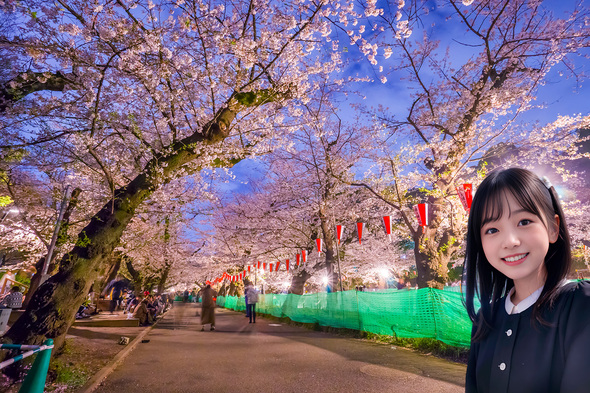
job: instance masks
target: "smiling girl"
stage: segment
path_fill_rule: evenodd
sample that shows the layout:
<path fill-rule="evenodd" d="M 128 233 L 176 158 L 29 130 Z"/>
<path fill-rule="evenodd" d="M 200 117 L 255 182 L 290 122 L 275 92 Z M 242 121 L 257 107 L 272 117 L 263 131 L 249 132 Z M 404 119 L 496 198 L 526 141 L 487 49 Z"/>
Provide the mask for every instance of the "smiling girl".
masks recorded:
<path fill-rule="evenodd" d="M 492 172 L 480 185 L 473 199 L 468 224 L 466 256 L 464 267 L 466 308 L 474 324 L 466 378 L 466 392 L 590 392 L 590 284 L 583 282 L 564 285 L 571 263 L 570 240 L 563 212 L 554 188 L 547 185 L 532 172 L 516 168 Z M 476 296 L 482 307 L 477 312 L 474 301 Z"/>

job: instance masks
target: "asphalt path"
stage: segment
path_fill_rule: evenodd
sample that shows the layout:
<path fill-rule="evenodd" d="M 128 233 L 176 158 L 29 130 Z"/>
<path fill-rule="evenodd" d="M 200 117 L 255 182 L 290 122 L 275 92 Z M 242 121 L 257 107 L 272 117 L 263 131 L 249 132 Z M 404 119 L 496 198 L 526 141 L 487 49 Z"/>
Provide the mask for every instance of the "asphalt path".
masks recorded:
<path fill-rule="evenodd" d="M 243 313 L 217 308 L 216 331 L 200 331 L 197 304 L 177 303 L 94 392 L 104 393 L 121 392 L 127 393 L 198 392 L 314 393 L 341 392 L 401 392 L 456 393 L 464 391 L 465 366 L 397 347 L 315 331 L 279 323 L 259 317 L 255 324 L 249 324 Z"/>

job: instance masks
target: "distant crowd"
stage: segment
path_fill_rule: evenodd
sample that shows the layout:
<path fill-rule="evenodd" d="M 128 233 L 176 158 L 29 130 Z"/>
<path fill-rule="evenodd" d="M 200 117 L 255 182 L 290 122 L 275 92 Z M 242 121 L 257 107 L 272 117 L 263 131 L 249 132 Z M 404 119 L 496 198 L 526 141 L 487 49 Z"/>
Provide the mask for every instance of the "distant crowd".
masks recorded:
<path fill-rule="evenodd" d="M 127 314 L 128 318 L 137 318 L 141 326 L 151 325 L 159 317 L 172 306 L 174 300 L 173 295 L 163 294 L 153 294 L 148 291 L 142 292 L 135 292 L 126 288 L 124 280 L 113 280 L 103 292 L 103 297 L 109 297 L 109 312 L 112 314 L 117 311 L 123 310 L 123 314 Z M 79 309 L 76 315 L 76 319 L 86 318 L 100 312 L 98 305 L 99 297 L 95 292 L 90 292 L 88 299 Z"/>
<path fill-rule="evenodd" d="M 124 307 L 124 313 L 131 315 L 139 320 L 140 325 L 144 326 L 153 324 L 155 320 L 172 306 L 174 300 L 169 294 L 163 294 L 155 295 L 145 291 L 144 295 L 129 293 L 125 300 Z"/>

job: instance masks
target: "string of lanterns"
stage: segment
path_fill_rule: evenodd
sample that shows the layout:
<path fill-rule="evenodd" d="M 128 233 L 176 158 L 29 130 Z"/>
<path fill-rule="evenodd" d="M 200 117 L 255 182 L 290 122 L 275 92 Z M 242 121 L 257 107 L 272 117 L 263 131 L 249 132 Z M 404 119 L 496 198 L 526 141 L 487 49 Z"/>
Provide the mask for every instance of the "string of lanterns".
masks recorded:
<path fill-rule="evenodd" d="M 281 261 L 274 263 L 269 263 L 257 261 L 254 265 L 247 265 L 244 271 L 237 274 L 230 274 L 226 271 L 221 276 L 216 278 L 212 281 L 207 280 L 206 284 L 211 285 L 227 280 L 231 282 L 242 281 L 255 268 L 260 271 L 266 272 L 268 266 L 269 273 L 278 272 L 281 265 Z M 472 201 L 472 184 L 463 184 L 463 187 L 456 187 L 457 194 L 466 211 L 469 212 Z M 426 228 L 429 223 L 429 209 L 427 203 L 422 203 L 414 206 L 413 210 L 421 227 Z M 307 262 L 307 251 L 303 248 L 300 253 L 296 253 L 296 264 L 292 267 L 288 258 L 285 262 L 285 271 L 289 272 L 291 268 L 298 268 Z M 383 216 L 383 224 L 387 237 L 391 242 L 392 230 L 392 216 Z M 362 244 L 362 238 L 366 225 L 364 222 L 356 222 L 359 244 Z M 340 245 L 344 228 L 342 225 L 336 225 L 336 236 L 338 245 Z M 318 256 L 320 256 L 323 248 L 323 238 L 315 239 Z"/>

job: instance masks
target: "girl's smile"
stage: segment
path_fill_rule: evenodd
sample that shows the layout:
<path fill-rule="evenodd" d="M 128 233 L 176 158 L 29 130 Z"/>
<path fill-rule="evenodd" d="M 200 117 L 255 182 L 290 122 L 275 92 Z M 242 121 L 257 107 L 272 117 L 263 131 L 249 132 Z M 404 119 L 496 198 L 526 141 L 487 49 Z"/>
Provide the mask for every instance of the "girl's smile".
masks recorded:
<path fill-rule="evenodd" d="M 507 265 L 514 266 L 518 265 L 523 262 L 524 262 L 529 253 L 523 253 L 525 254 L 520 254 L 502 258 L 505 262 Z"/>

